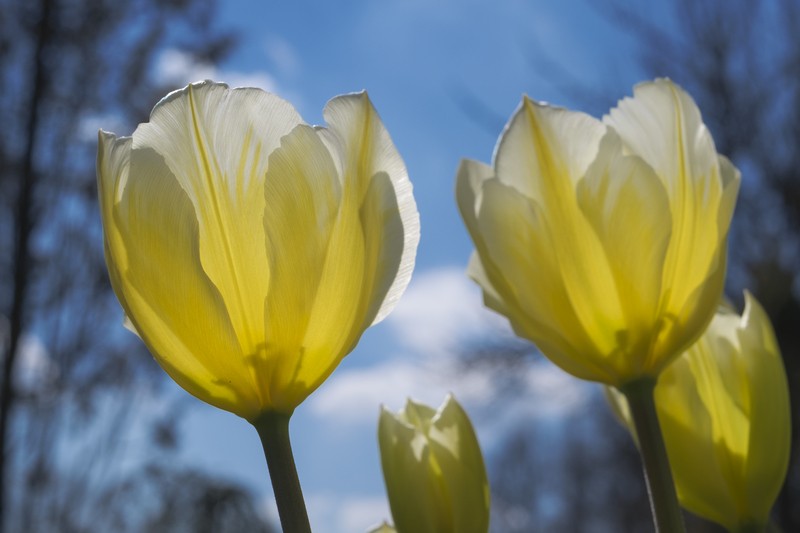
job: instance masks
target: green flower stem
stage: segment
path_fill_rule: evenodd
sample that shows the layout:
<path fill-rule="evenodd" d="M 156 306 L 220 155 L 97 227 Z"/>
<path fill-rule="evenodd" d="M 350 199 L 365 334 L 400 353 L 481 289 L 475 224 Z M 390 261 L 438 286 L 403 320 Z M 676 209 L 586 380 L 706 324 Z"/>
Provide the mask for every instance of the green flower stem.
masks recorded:
<path fill-rule="evenodd" d="M 657 533 L 684 533 L 685 529 L 662 434 L 657 415 L 654 398 L 654 390 L 656 382 L 655 378 L 641 378 L 619 388 L 626 398 L 635 428 L 644 470 L 651 508 Z"/>
<path fill-rule="evenodd" d="M 289 433 L 289 422 L 291 414 L 272 412 L 264 412 L 252 422 L 256 429 L 261 440 L 267 463 L 279 513 L 283 533 L 311 533 L 311 530 L 291 448 Z"/>

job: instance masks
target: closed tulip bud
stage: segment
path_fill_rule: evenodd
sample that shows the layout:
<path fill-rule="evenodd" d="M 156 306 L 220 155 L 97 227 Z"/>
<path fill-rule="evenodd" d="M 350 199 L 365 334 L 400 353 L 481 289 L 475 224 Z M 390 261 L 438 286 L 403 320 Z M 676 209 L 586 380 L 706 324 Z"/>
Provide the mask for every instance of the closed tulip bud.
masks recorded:
<path fill-rule="evenodd" d="M 655 376 L 699 337 L 713 315 L 722 290 L 725 272 L 727 235 L 739 184 L 739 172 L 719 154 L 692 98 L 668 79 L 637 85 L 633 98 L 626 98 L 601 121 L 586 115 L 524 99 L 498 141 L 492 166 L 464 160 L 457 174 L 457 197 L 460 211 L 477 249 L 467 271 L 482 287 L 486 305 L 506 316 L 517 334 L 530 340 L 557 365 L 577 377 L 616 386 Z"/>
<path fill-rule="evenodd" d="M 791 422 L 787 380 L 778 346 L 768 317 L 754 297 L 746 292 L 744 313 L 741 317 L 726 307 L 719 310 L 702 338 L 662 373 L 655 390 L 656 406 L 679 499 L 683 507 L 696 514 L 718 523 L 733 532 L 763 532 L 769 520 L 769 513 L 785 479 L 789 459 Z M 610 396 L 625 420 L 627 412 L 623 396 L 612 392 Z"/>
<path fill-rule="evenodd" d="M 224 84 L 201 82 L 170 94 L 154 107 L 149 122 L 140 125 L 130 138 L 99 132 L 98 181 L 107 262 L 112 286 L 131 324 L 162 367 L 179 385 L 200 399 L 252 421 L 262 412 L 289 413 L 322 383 L 357 342 L 365 328 L 381 320 L 391 310 L 409 282 L 419 235 L 418 215 L 404 164 L 365 92 L 336 97 L 324 109 L 329 128 L 308 127 L 288 102 L 257 89 L 230 89 Z"/>
<path fill-rule="evenodd" d="M 489 488 L 481 451 L 468 416 L 451 395 L 437 411 L 427 406 L 409 401 L 404 410 L 395 415 L 383 407 L 379 423 L 379 440 L 384 477 L 395 527 L 399 533 L 487 533 L 489 524 Z"/>

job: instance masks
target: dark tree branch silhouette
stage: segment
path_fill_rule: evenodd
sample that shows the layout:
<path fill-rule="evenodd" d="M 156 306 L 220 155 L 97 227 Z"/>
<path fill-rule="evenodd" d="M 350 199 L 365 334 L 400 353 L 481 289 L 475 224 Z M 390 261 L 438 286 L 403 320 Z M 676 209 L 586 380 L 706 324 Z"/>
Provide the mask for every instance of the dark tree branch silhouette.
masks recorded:
<path fill-rule="evenodd" d="M 163 374 L 136 338 L 121 328 L 122 313 L 110 289 L 103 258 L 95 174 L 96 135 L 99 125 L 125 134 L 146 119 L 154 102 L 175 87 L 155 77 L 164 49 L 177 49 L 205 63 L 216 63 L 236 43 L 231 33 L 216 29 L 216 2 L 204 0 L 36 0 L 28 2 L 0 0 L 0 110 L 8 127 L 0 129 L 0 387 L 0 529 L 7 531 L 143 531 L 160 511 L 146 501 L 145 494 L 159 494 L 163 501 L 175 499 L 176 512 L 187 518 L 211 509 L 214 497 L 235 494 L 236 505 L 218 507 L 243 518 L 244 530 L 263 530 L 266 526 L 255 518 L 252 498 L 246 490 L 193 472 L 174 472 L 174 455 L 179 445 L 178 419 L 184 403 L 165 396 Z M 163 481 L 172 473 L 193 485 L 194 506 L 168 493 L 179 488 Z M 160 477 L 138 475 L 143 466 L 160 471 Z M 176 531 L 179 526 L 164 523 L 151 531 Z"/>

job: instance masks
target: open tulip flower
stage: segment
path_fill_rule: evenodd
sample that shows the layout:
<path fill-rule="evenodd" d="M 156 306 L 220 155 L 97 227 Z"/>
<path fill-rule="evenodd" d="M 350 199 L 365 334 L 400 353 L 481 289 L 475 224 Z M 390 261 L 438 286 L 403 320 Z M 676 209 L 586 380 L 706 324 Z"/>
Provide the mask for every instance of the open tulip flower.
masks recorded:
<path fill-rule="evenodd" d="M 727 159 L 719 155 L 691 97 L 668 79 L 636 85 L 633 98 L 626 98 L 601 121 L 584 114 L 535 102 L 525 97 L 498 141 L 492 166 L 467 160 L 459 167 L 456 200 L 476 248 L 468 272 L 482 287 L 486 304 L 508 318 L 517 334 L 534 342 L 557 366 L 578 377 L 618 387 L 644 377 L 654 378 L 679 354 L 698 338 L 714 314 L 725 277 L 727 235 L 739 185 L 739 173 Z"/>
<path fill-rule="evenodd" d="M 388 315 L 409 282 L 419 236 L 418 215 L 405 167 L 365 92 L 336 97 L 324 109 L 329 128 L 308 127 L 288 102 L 255 88 L 231 89 L 221 83 L 201 82 L 169 94 L 154 107 L 149 122 L 140 125 L 130 138 L 99 132 L 98 178 L 107 263 L 113 288 L 128 318 L 160 365 L 182 387 L 200 399 L 252 421 L 265 411 L 289 413 L 323 382 L 356 343 L 365 329 Z"/>
<path fill-rule="evenodd" d="M 790 452 L 791 424 L 787 379 L 778 346 L 768 317 L 756 299 L 746 292 L 744 313 L 740 316 L 726 307 L 721 308 L 702 337 L 663 372 L 655 389 L 656 405 L 680 501 L 686 509 L 722 525 L 732 532 L 763 532 L 769 520 L 769 514 L 786 476 Z M 630 428 L 631 424 L 624 398 L 610 390 L 610 396 L 617 411 Z"/>
<path fill-rule="evenodd" d="M 467 414 L 451 395 L 438 410 L 409 400 L 405 408 L 396 415 L 383 407 L 380 417 L 378 433 L 383 471 L 393 519 L 398 533 L 487 533 L 489 525 L 489 487 L 481 450 Z"/>

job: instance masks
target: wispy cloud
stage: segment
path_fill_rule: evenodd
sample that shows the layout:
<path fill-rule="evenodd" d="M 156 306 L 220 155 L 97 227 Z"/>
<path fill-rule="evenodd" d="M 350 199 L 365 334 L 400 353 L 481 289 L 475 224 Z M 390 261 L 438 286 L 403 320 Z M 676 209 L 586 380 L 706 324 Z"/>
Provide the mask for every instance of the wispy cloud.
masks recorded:
<path fill-rule="evenodd" d="M 278 35 L 273 34 L 266 37 L 264 44 L 264 51 L 268 58 L 275 68 L 285 75 L 290 76 L 295 76 L 301 71 L 301 62 L 300 57 L 295 47 L 285 39 Z"/>
<path fill-rule="evenodd" d="M 479 287 L 467 277 L 463 267 L 447 267 L 427 271 L 416 276 L 405 294 L 387 321 L 402 348 L 417 356 L 426 357 L 435 356 L 450 357 L 456 354 L 463 343 L 482 339 L 488 336 L 508 335 L 510 331 L 504 318 L 484 308 Z"/>
<path fill-rule="evenodd" d="M 307 500 L 310 515 L 309 517 L 315 531 L 319 533 L 326 533 L 342 531 L 355 532 L 366 532 L 370 527 L 390 518 L 388 503 L 384 497 L 378 496 L 368 496 L 327 492 L 309 494 Z"/>
<path fill-rule="evenodd" d="M 163 50 L 156 63 L 154 74 L 160 82 L 177 86 L 182 86 L 192 82 L 207 79 L 224 82 L 233 87 L 257 87 L 273 93 L 279 93 L 277 82 L 271 74 L 265 71 L 244 72 L 235 70 L 220 69 L 211 63 L 199 61 L 190 54 L 174 48 Z"/>

